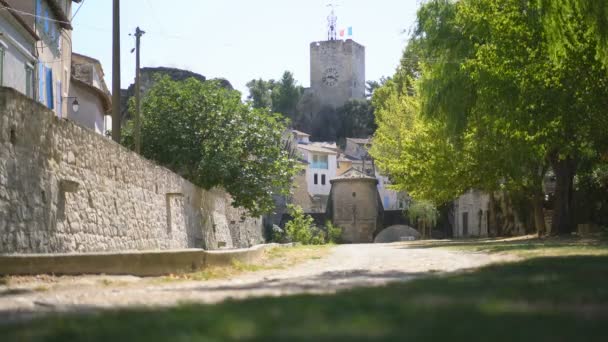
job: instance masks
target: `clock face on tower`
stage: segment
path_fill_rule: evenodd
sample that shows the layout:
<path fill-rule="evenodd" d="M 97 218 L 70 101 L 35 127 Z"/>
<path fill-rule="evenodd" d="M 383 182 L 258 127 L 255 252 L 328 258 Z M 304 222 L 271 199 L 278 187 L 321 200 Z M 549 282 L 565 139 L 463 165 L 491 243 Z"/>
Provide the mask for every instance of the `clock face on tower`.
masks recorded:
<path fill-rule="evenodd" d="M 325 85 L 332 87 L 336 85 L 338 83 L 339 77 L 338 71 L 334 68 L 328 68 L 324 73 L 322 80 Z"/>

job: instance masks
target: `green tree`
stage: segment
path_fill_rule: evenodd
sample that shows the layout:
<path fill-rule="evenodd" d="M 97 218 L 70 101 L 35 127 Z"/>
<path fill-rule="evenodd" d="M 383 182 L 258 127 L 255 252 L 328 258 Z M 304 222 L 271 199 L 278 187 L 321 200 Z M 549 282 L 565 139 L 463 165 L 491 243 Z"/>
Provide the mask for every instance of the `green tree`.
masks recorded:
<path fill-rule="evenodd" d="M 411 100 L 402 100 L 412 94 L 408 84 L 417 77 L 415 72 L 408 74 L 402 70 L 416 70 L 403 64 L 413 61 L 411 57 L 402 59 L 401 77 L 374 96 L 379 128 L 375 144 L 392 135 L 384 129 L 399 106 L 413 113 L 410 117 L 413 126 L 401 129 L 401 137 L 393 138 L 393 153 L 389 145 L 376 148 L 376 154 L 392 153 L 393 157 L 384 161 L 398 170 L 398 160 L 408 160 L 414 171 L 402 170 L 404 184 L 412 185 L 419 181 L 414 187 L 422 198 L 439 200 L 472 187 L 490 191 L 503 188 L 515 192 L 523 192 L 533 201 L 537 214 L 542 214 L 542 178 L 550 165 L 558 176 L 552 233 L 567 233 L 572 227 L 572 182 L 578 166 L 583 160 L 596 158 L 606 145 L 607 117 L 605 113 L 607 93 L 605 68 L 594 59 L 596 45 L 584 25 L 572 18 L 570 23 L 579 35 L 578 43 L 568 48 L 559 63 L 550 59 L 549 44 L 545 36 L 541 12 L 534 2 L 514 0 L 464 0 L 456 2 L 445 0 L 432 0 L 423 5 L 418 14 L 418 24 L 411 42 L 420 67 L 418 101 L 421 114 L 417 116 Z M 407 143 L 412 136 L 421 140 L 418 148 Z M 536 215 L 537 227 L 542 228 L 542 215 Z M 445 183 L 446 174 L 453 178 L 451 183 Z M 416 167 L 413 160 L 415 156 L 421 165 Z"/>
<path fill-rule="evenodd" d="M 339 126 L 336 133 L 337 140 L 341 142 L 349 137 L 362 138 L 366 138 L 372 135 L 376 128 L 374 118 L 374 110 L 371 101 L 354 99 L 349 101 L 337 111 L 338 122 Z"/>
<path fill-rule="evenodd" d="M 292 184 L 292 178 L 296 171 L 296 162 L 283 147 L 282 135 L 285 129 L 284 119 L 278 114 L 272 114 L 262 109 L 253 109 L 248 105 L 241 103 L 239 91 L 225 89 L 215 82 L 201 82 L 192 78 L 179 83 L 163 76 L 150 90 L 142 101 L 142 154 L 179 173 L 197 185 L 207 189 L 220 186 L 226 189 L 232 196 L 234 205 L 246 208 L 254 216 L 274 209 L 273 194 L 278 193 L 287 194 Z M 123 143 L 129 146 L 132 140 L 128 130 Z"/>
<path fill-rule="evenodd" d="M 272 108 L 273 112 L 280 113 L 293 121 L 294 121 L 298 118 L 297 106 L 301 98 L 303 92 L 303 88 L 297 84 L 291 72 L 285 71 L 281 79 L 274 85 L 272 92 Z"/>
<path fill-rule="evenodd" d="M 250 101 L 253 108 L 260 109 L 264 108 L 271 109 L 272 107 L 272 91 L 275 85 L 273 80 L 267 81 L 260 79 L 256 80 L 252 80 L 246 84 L 249 90 L 248 100 Z"/>
<path fill-rule="evenodd" d="M 248 98 L 254 108 L 266 108 L 273 112 L 282 114 L 293 122 L 298 118 L 297 106 L 303 93 L 303 88 L 297 84 L 291 72 L 285 71 L 279 81 L 271 80 L 268 81 L 260 79 L 250 81 L 247 85 L 249 92 Z"/>
<path fill-rule="evenodd" d="M 436 226 L 439 213 L 435 206 L 431 202 L 425 201 L 414 201 L 410 207 L 407 210 L 408 215 L 412 222 L 417 222 L 417 227 L 418 227 L 423 238 L 430 238 L 431 236 L 432 228 Z"/>
<path fill-rule="evenodd" d="M 572 48 L 581 43 L 580 36 L 580 22 L 584 22 L 586 28 L 589 32 L 591 38 L 595 40 L 597 56 L 605 65 L 608 65 L 608 2 L 601 0 L 537 0 L 543 13 L 543 23 L 553 52 L 560 56 L 567 54 L 567 50 Z"/>

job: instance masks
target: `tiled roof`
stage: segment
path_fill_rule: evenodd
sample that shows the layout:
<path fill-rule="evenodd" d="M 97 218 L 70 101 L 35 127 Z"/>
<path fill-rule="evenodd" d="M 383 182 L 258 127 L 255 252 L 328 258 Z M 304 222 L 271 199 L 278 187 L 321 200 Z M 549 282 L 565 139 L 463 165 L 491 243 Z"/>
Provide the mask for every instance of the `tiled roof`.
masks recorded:
<path fill-rule="evenodd" d="M 354 168 L 351 168 L 348 170 L 340 176 L 337 177 L 332 180 L 349 179 L 365 179 L 376 180 L 376 178 L 369 176 L 362 172 Z"/>
<path fill-rule="evenodd" d="M 337 154 L 337 152 L 333 150 L 326 148 L 316 146 L 312 145 L 302 144 L 298 144 L 298 148 L 304 150 L 313 152 L 317 152 L 331 154 Z"/>
<path fill-rule="evenodd" d="M 369 138 L 365 139 L 357 138 L 346 138 L 346 139 L 358 144 L 369 144 L 371 143 L 371 139 Z"/>
<path fill-rule="evenodd" d="M 296 130 L 292 130 L 292 132 L 298 135 L 306 136 L 310 137 L 312 135 Z"/>

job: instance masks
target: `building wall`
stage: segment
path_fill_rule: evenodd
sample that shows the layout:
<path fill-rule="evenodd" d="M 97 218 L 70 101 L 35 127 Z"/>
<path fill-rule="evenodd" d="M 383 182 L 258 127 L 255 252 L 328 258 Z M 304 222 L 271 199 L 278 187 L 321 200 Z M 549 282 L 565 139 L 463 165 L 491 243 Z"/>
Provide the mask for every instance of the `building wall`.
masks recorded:
<path fill-rule="evenodd" d="M 60 36 L 59 41 L 58 48 L 55 48 L 53 42 L 44 31 L 45 20 L 38 18 L 35 22 L 35 30 L 42 40 L 38 43 L 39 65 L 52 70 L 53 98 L 53 109 L 57 116 L 62 117 L 67 117 L 68 103 L 72 103 L 64 98 L 69 94 L 71 71 L 72 37 L 71 30 L 63 29 L 55 22 L 49 21 L 48 25 L 55 28 Z M 36 86 L 43 87 L 43 92 L 35 95 L 42 103 L 47 105 L 47 73 L 42 70 L 37 66 L 36 71 L 39 82 Z M 72 0 L 58 0 L 62 8 L 66 8 L 66 13 L 69 15 L 71 11 Z M 45 12 L 48 7 L 48 0 L 42 0 L 42 16 L 46 17 L 47 13 Z M 47 15 L 52 19 L 57 20 L 50 10 Z M 38 13 L 37 5 L 35 5 L 36 11 L 30 13 Z"/>
<path fill-rule="evenodd" d="M 336 155 L 328 154 L 328 169 L 318 169 L 312 168 L 313 156 L 316 152 L 306 152 L 306 160 L 308 160 L 309 164 L 306 170 L 307 186 L 309 194 L 313 195 L 329 195 L 331 188 L 330 180 L 336 176 L 337 168 L 337 160 Z M 316 173 L 318 180 L 318 184 L 314 184 L 314 179 Z M 325 177 L 325 185 L 321 184 L 323 174 Z M 315 154 L 322 155 L 320 152 Z"/>
<path fill-rule="evenodd" d="M 69 119 L 74 121 L 82 126 L 90 129 L 99 134 L 104 134 L 105 130 L 104 123 L 104 110 L 102 101 L 99 96 L 92 89 L 77 82 L 73 82 L 70 88 L 70 92 L 69 96 L 77 98 L 80 107 L 77 113 L 73 111 L 72 106 L 73 98 L 68 99 Z"/>
<path fill-rule="evenodd" d="M 106 138 L 67 120 L 59 120 L 45 107 L 24 97 L 12 89 L 0 88 L 0 253 L 39 253 L 116 251 L 200 247 L 211 249 L 222 247 L 243 247 L 263 241 L 261 218 L 246 218 L 244 210 L 232 207 L 230 197 L 220 189 L 204 191 L 170 171 L 147 160 Z"/>
<path fill-rule="evenodd" d="M 470 190 L 455 201 L 454 209 L 455 217 L 454 237 L 488 237 L 488 221 L 489 195 L 480 191 Z"/>
<path fill-rule="evenodd" d="M 318 99 L 320 109 L 326 106 L 336 108 L 342 107 L 349 99 L 361 99 L 365 98 L 365 48 L 357 43 L 349 39 L 345 41 L 340 40 L 316 42 L 311 43 L 310 48 L 311 72 L 311 90 Z M 324 81 L 329 69 L 332 69 L 338 77 L 337 83 L 333 85 L 327 85 Z"/>
<path fill-rule="evenodd" d="M 348 180 L 341 180 L 332 182 L 332 190 L 330 195 L 332 216 L 332 223 L 342 228 L 342 241 L 349 243 L 368 243 L 373 242 L 373 235 L 378 227 L 378 214 L 380 209 L 378 201 L 378 193 L 376 187 L 375 180 L 371 179 L 350 179 Z"/>
<path fill-rule="evenodd" d="M 10 87 L 18 91 L 23 94 L 26 94 L 26 65 L 29 65 L 35 73 L 36 60 L 33 54 L 35 41 L 20 25 L 14 18 L 12 14 L 5 10 L 0 11 L 0 48 L 4 49 L 2 84 L 0 86 Z M 35 78 L 31 77 L 32 87 L 32 94 L 33 94 Z"/>

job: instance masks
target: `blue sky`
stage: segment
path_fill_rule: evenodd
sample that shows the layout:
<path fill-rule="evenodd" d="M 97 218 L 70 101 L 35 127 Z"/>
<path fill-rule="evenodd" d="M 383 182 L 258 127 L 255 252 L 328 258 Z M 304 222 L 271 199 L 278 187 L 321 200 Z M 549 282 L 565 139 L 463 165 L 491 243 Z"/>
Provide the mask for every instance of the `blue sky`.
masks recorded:
<path fill-rule="evenodd" d="M 188 69 L 210 78 L 221 77 L 228 79 L 236 89 L 246 93 L 246 83 L 254 78 L 278 79 L 285 70 L 292 71 L 300 85 L 309 86 L 309 43 L 315 41 L 324 40 L 326 36 L 326 18 L 329 13 L 326 0 L 121 0 L 121 56 L 122 70 L 121 81 L 123 89 L 133 82 L 135 58 L 129 51 L 135 46 L 134 38 L 128 35 L 139 25 L 146 33 L 142 39 L 142 66 L 164 66 Z M 414 26 L 415 13 L 420 0 L 335 0 L 339 27 L 353 27 L 353 39 L 366 47 L 366 79 L 372 80 L 393 74 L 407 40 L 406 32 Z M 74 19 L 73 51 L 99 59 L 103 64 L 109 88 L 111 87 L 112 13 L 112 0 L 86 0 Z"/>

